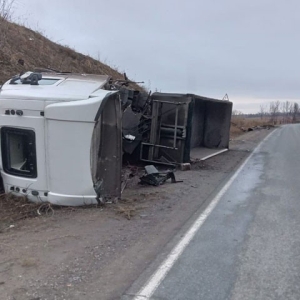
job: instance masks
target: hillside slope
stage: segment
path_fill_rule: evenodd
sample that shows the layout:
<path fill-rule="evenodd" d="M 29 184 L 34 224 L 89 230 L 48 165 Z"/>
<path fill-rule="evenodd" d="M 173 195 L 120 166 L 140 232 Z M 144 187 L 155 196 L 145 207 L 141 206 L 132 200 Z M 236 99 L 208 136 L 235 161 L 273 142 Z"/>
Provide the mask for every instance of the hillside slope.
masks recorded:
<path fill-rule="evenodd" d="M 39 33 L 17 24 L 5 21 L 6 38 L 2 41 L 0 49 L 0 85 L 13 76 L 23 71 L 33 70 L 35 67 L 46 68 L 50 68 L 62 71 L 67 71 L 76 73 L 99 74 L 112 76 L 115 79 L 124 79 L 123 75 L 107 65 L 90 57 L 77 52 L 65 46 L 57 44 L 46 38 Z M 134 84 L 131 84 L 133 88 L 141 89 L 140 87 Z M 24 65 L 23 66 L 17 61 L 24 60 Z"/>

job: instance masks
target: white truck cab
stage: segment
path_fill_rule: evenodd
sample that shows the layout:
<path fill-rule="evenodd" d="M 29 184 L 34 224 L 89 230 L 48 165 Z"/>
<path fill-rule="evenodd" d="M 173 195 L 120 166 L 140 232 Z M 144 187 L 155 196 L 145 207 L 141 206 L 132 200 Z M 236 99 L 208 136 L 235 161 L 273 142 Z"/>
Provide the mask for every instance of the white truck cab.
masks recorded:
<path fill-rule="evenodd" d="M 121 106 L 118 91 L 104 90 L 110 77 L 102 75 L 92 75 L 61 73 L 40 73 L 28 72 L 21 76 L 17 76 L 6 82 L 0 89 L 0 134 L 1 138 L 0 157 L 0 166 L 5 192 L 10 192 L 16 195 L 26 195 L 31 201 L 40 202 L 45 201 L 60 205 L 82 205 L 96 203 L 105 198 L 113 198 L 120 197 L 121 171 Z"/>

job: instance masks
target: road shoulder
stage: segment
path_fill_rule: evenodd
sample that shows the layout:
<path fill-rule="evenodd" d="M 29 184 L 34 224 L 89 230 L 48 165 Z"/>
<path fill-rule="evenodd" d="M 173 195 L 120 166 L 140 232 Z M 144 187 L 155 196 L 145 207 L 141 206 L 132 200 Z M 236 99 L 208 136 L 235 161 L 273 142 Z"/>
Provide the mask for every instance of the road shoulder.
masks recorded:
<path fill-rule="evenodd" d="M 217 190 L 238 167 L 265 136 L 269 134 L 271 130 L 259 130 L 247 133 L 231 141 L 230 150 L 203 163 L 199 162 L 194 164 L 191 171 L 181 172 L 176 172 L 177 180 L 183 180 L 183 183 L 174 184 L 168 183 L 159 187 L 129 188 L 124 191 L 124 201 L 117 206 L 113 205 L 100 209 L 90 209 L 74 210 L 58 212 L 50 218 L 29 219 L 16 224 L 15 228 L 0 235 L 0 263 L 1 278 L 0 293 L 7 299 L 31 299 L 35 297 L 51 299 L 100 299 L 118 299 L 176 235 L 182 227 L 190 221 L 195 212 L 205 208 L 207 199 Z M 132 217 L 128 219 L 128 208 Z"/>

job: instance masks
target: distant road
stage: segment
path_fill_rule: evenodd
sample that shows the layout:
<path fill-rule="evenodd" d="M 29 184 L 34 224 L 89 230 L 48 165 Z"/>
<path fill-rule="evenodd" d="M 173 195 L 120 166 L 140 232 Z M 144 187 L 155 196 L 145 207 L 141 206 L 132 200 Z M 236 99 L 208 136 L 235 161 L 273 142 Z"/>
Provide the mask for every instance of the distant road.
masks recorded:
<path fill-rule="evenodd" d="M 188 229 L 186 234 L 181 237 L 173 250 L 172 255 L 165 253 L 161 265 L 152 272 L 152 276 L 138 280 L 124 299 L 144 300 L 148 299 L 175 300 L 193 299 L 214 300 L 232 299 L 237 300 L 295 299 L 300 300 L 300 124 L 283 126 L 271 133 L 254 152 L 233 177 L 218 193 L 212 197 L 212 202 Z"/>

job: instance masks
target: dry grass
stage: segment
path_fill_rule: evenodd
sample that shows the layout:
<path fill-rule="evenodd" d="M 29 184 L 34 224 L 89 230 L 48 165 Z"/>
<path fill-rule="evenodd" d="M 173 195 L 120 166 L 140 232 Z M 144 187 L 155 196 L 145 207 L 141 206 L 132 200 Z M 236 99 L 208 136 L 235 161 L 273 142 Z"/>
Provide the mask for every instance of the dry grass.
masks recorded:
<path fill-rule="evenodd" d="M 116 213 L 130 220 L 141 210 L 142 210 L 148 207 L 149 206 L 141 204 L 144 202 L 144 201 L 137 198 L 123 198 L 115 207 L 115 209 Z"/>
<path fill-rule="evenodd" d="M 29 202 L 26 197 L 18 196 L 14 196 L 11 194 L 2 194 L 0 197 L 0 233 L 9 230 L 10 228 L 14 228 L 17 222 L 22 220 L 27 219 L 38 217 L 52 217 L 57 211 L 61 211 L 64 213 L 71 213 L 82 210 L 99 208 L 104 209 L 112 209 L 115 213 L 124 217 L 130 220 L 140 211 L 148 206 L 142 205 L 141 201 L 137 198 L 133 198 L 123 199 L 119 202 L 115 204 L 107 205 L 90 205 L 73 207 L 53 205 L 47 202 L 41 203 L 37 203 Z"/>
<path fill-rule="evenodd" d="M 233 122 L 231 123 L 230 132 L 230 137 L 231 139 L 236 137 L 244 133 L 244 131 Z"/>
<path fill-rule="evenodd" d="M 25 27 L 17 24 L 5 21 L 6 22 L 5 27 L 9 38 L 5 40 L 5 44 L 0 48 L 0 85 L 13 76 L 23 71 L 33 70 L 35 67 L 51 68 L 62 71 L 68 71 L 76 73 L 99 74 L 111 76 L 114 79 L 124 79 L 122 74 L 105 64 L 86 55 L 80 54 L 67 46 L 63 46 L 53 42 L 48 39 L 41 34 Z M 24 66 L 17 63 L 21 59 L 25 61 Z M 142 89 L 141 87 L 135 84 L 131 86 L 137 89 Z"/>
<path fill-rule="evenodd" d="M 28 202 L 28 200 L 24 197 L 15 197 L 10 194 L 4 194 L 0 196 L 0 225 L 8 224 L 12 224 L 14 222 L 19 220 L 33 217 L 38 216 L 38 212 L 37 212 L 40 205 L 41 204 L 32 203 Z"/>
<path fill-rule="evenodd" d="M 35 259 L 33 258 L 25 258 L 27 259 L 23 259 L 21 263 L 21 266 L 25 268 L 29 268 L 36 267 L 37 265 L 37 263 Z"/>
<path fill-rule="evenodd" d="M 116 213 L 121 215 L 123 216 L 129 220 L 136 215 L 137 211 L 136 207 L 132 205 L 118 205 L 116 208 Z"/>
<path fill-rule="evenodd" d="M 247 131 L 248 131 L 248 128 L 261 127 L 273 127 L 268 118 L 262 118 L 264 119 L 258 118 L 249 118 L 241 116 L 232 116 L 231 123 L 230 134 L 230 138 L 234 138 L 242 134 Z"/>
<path fill-rule="evenodd" d="M 29 202 L 25 196 L 14 196 L 11 194 L 2 194 L 0 197 L 0 232 L 7 229 L 11 228 L 11 226 L 15 226 L 16 222 L 26 219 L 43 216 L 44 217 L 50 217 L 54 215 L 55 211 L 62 210 L 70 212 L 74 211 L 77 209 L 83 209 L 90 208 L 95 206 L 72 207 L 53 205 L 49 203 L 45 202 L 41 203 L 37 203 Z"/>

